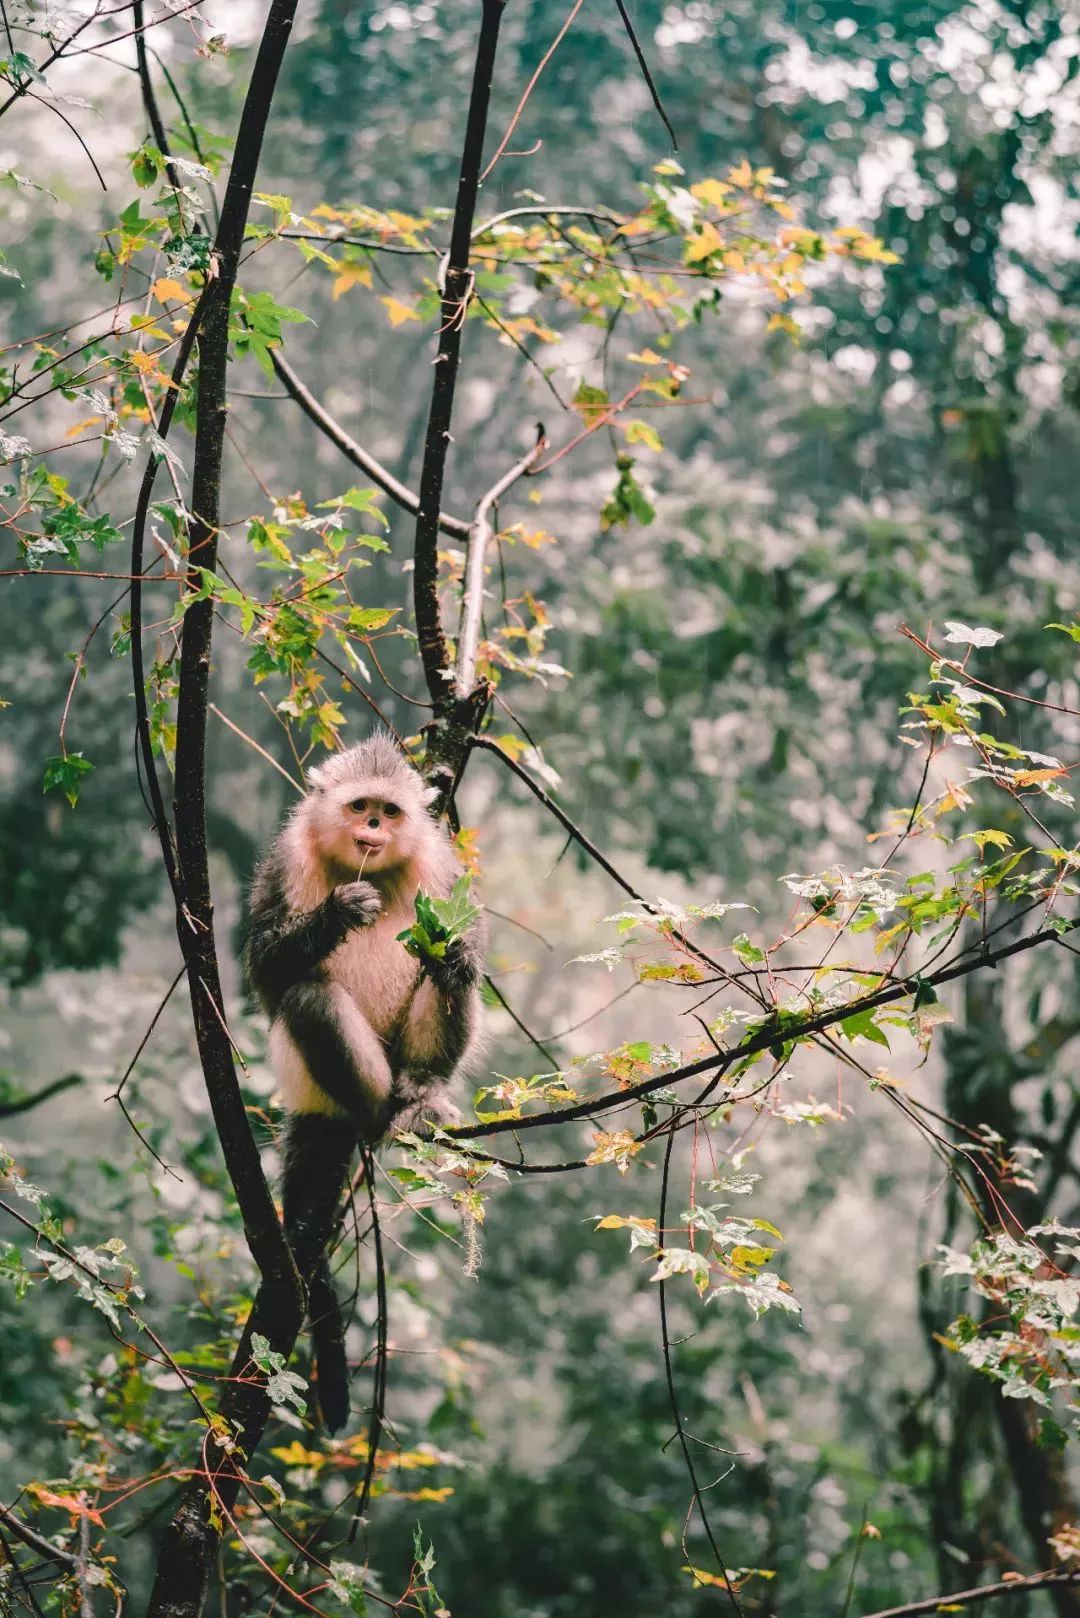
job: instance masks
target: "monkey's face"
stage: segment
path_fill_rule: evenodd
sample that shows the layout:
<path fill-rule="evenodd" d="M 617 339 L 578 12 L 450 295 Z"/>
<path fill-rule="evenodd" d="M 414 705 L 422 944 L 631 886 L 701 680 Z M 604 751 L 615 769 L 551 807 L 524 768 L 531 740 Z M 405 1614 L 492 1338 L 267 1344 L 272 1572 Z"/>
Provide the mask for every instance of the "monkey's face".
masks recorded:
<path fill-rule="evenodd" d="M 317 840 L 325 860 L 352 874 L 371 876 L 399 869 L 413 857 L 422 841 L 426 816 L 419 776 L 415 786 L 406 776 L 389 780 L 370 778 L 341 783 L 320 790 L 314 810 Z"/>

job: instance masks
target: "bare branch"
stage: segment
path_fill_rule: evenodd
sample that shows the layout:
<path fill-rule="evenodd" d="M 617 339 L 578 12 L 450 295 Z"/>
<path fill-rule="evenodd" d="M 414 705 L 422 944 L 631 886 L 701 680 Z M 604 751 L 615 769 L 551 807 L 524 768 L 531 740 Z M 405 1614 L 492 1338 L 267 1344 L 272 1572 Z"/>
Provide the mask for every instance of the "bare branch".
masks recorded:
<path fill-rule="evenodd" d="M 79 1558 L 56 1546 L 25 1523 L 7 1506 L 0 1504 L 0 1520 L 9 1531 L 24 1544 L 44 1559 L 58 1563 L 73 1570 L 79 1566 Z"/>
<path fill-rule="evenodd" d="M 734 1047 L 627 1088 L 545 1114 L 527 1115 L 510 1122 L 454 1126 L 446 1131 L 448 1135 L 469 1140 L 513 1130 L 552 1126 L 586 1118 L 642 1100 L 656 1091 L 711 1071 L 720 1076 L 735 1063 L 770 1049 L 777 1041 L 776 1027 L 768 1027 Z M 914 992 L 913 981 L 900 981 L 797 1022 L 789 1020 L 783 1028 L 784 1043 L 821 1032 L 857 1013 L 896 1002 Z M 964 957 L 919 981 L 934 988 L 996 966 L 1003 961 L 1045 944 L 1058 942 L 1062 934 L 1048 927 L 994 951 L 980 949 L 964 952 Z M 1067 924 L 1070 931 L 1080 928 L 1080 919 Z"/>
<path fill-rule="evenodd" d="M 363 449 L 325 409 L 300 379 L 278 349 L 270 348 L 269 354 L 276 373 L 289 396 L 297 403 L 308 417 L 343 454 L 404 510 L 415 516 L 419 511 L 418 496 L 402 484 L 367 451 Z M 441 531 L 458 538 L 469 538 L 470 526 L 467 522 L 441 512 L 437 523 Z"/>
<path fill-rule="evenodd" d="M 1035 1593 L 1042 1589 L 1080 1584 L 1080 1571 L 1064 1572 L 1059 1571 L 1007 1580 L 946 1595 L 937 1595 L 927 1599 L 866 1614 L 863 1618 L 914 1618 L 918 1615 L 938 1613 L 996 1597 Z"/>
<path fill-rule="evenodd" d="M 545 53 L 530 79 L 520 99 L 503 136 L 481 177 L 481 182 L 487 179 L 504 153 L 539 79 L 558 48 L 580 10 L 584 0 L 574 0 L 574 4 L 551 45 Z"/>
<path fill-rule="evenodd" d="M 35 1108 L 67 1090 L 84 1082 L 81 1074 L 72 1072 L 55 1079 L 31 1094 L 17 1099 L 0 1103 L 0 1118 L 7 1118 L 19 1115 Z"/>
<path fill-rule="evenodd" d="M 674 149 L 678 151 L 678 142 L 674 130 L 663 105 L 630 17 L 623 0 L 615 0 L 619 14 L 635 55 L 645 83 L 650 93 L 654 106 L 666 129 Z"/>
<path fill-rule="evenodd" d="M 476 677 L 476 663 L 483 604 L 486 551 L 493 534 L 490 513 L 513 484 L 528 471 L 546 447 L 547 443 L 542 424 L 538 424 L 536 443 L 483 496 L 477 505 L 474 520 L 470 528 L 461 622 L 456 661 L 456 686 L 459 696 L 466 697 L 472 692 Z"/>

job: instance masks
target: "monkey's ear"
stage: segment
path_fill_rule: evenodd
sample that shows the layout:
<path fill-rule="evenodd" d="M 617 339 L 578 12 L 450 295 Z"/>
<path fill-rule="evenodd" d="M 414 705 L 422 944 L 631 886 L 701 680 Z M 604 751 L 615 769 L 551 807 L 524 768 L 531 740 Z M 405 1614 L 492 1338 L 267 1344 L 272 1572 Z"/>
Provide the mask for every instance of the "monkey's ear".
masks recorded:
<path fill-rule="evenodd" d="M 421 796 L 421 801 L 425 807 L 429 807 L 440 795 L 440 789 L 434 786 L 427 786 L 422 789 Z"/>
<path fill-rule="evenodd" d="M 306 781 L 309 789 L 314 791 L 322 788 L 327 784 L 327 780 L 324 765 L 317 765 L 309 768 L 306 772 Z"/>

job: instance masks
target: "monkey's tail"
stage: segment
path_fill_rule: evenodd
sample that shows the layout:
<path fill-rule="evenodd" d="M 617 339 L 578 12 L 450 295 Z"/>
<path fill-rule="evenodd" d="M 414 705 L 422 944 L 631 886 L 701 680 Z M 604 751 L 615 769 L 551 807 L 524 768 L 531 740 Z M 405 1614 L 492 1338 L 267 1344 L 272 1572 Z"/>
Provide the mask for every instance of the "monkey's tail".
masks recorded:
<path fill-rule="evenodd" d="M 282 1186 L 285 1232 L 306 1288 L 316 1373 L 315 1388 L 324 1424 L 334 1434 L 346 1424 L 349 1414 L 349 1377 L 345 1343 L 345 1328 L 326 1255 L 354 1148 L 352 1130 L 341 1118 L 318 1114 L 294 1114 L 289 1117 L 284 1136 Z"/>

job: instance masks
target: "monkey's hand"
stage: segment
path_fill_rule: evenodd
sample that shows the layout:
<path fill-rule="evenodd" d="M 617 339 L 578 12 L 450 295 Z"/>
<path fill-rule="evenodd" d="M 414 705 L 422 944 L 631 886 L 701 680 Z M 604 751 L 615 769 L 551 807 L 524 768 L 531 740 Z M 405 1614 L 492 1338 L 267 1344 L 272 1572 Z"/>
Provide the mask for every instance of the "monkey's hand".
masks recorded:
<path fill-rule="evenodd" d="M 423 961 L 425 971 L 439 990 L 448 993 L 460 992 L 472 986 L 476 976 L 475 966 L 471 955 L 461 939 L 448 944 L 444 955 L 440 957 L 425 955 Z"/>
<path fill-rule="evenodd" d="M 372 925 L 382 911 L 382 900 L 378 891 L 370 881 L 357 880 L 338 886 L 334 891 L 334 900 L 340 916 L 348 928 L 364 928 Z"/>

